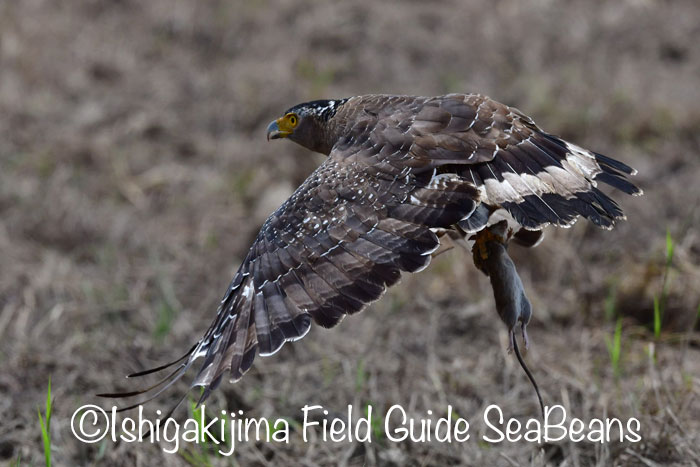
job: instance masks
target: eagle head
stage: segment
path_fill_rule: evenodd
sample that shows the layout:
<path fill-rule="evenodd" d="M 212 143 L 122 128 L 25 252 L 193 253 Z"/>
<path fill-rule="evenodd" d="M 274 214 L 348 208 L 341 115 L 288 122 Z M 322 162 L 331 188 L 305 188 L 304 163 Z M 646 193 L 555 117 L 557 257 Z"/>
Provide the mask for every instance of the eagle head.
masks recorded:
<path fill-rule="evenodd" d="M 328 155 L 335 142 L 330 130 L 332 126 L 330 122 L 340 107 L 347 99 L 339 100 L 316 100 L 296 105 L 284 112 L 283 116 L 271 122 L 267 129 L 267 139 L 287 138 L 313 151 Z"/>

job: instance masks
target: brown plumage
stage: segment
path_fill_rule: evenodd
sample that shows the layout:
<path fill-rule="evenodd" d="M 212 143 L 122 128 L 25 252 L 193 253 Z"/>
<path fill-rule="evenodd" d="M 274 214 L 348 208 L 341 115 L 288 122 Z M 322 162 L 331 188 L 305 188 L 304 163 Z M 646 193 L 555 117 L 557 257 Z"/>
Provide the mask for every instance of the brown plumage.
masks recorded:
<path fill-rule="evenodd" d="M 264 356 L 276 352 L 285 342 L 303 338 L 313 321 L 327 328 L 335 325 L 346 315 L 360 311 L 400 280 L 402 272 L 418 272 L 427 266 L 446 232 L 459 239 L 486 228 L 496 210 L 506 210 L 522 229 L 514 237 L 529 246 L 537 242 L 545 225 L 570 226 L 580 215 L 607 229 L 624 216 L 618 205 L 595 186 L 600 181 L 633 195 L 642 193 L 625 179 L 634 170 L 620 162 L 575 146 L 540 130 L 531 119 L 517 110 L 480 95 L 454 94 L 436 97 L 369 95 L 340 100 L 315 101 L 293 107 L 268 127 L 268 139 L 286 137 L 312 150 L 328 155 L 325 161 L 265 223 L 223 297 L 215 319 L 200 341 L 180 361 L 184 362 L 161 383 L 153 398 L 182 376 L 195 361 L 201 359 L 200 368 L 191 385 L 204 387 L 203 401 L 228 371 L 235 382 L 249 369 L 257 352 Z"/>

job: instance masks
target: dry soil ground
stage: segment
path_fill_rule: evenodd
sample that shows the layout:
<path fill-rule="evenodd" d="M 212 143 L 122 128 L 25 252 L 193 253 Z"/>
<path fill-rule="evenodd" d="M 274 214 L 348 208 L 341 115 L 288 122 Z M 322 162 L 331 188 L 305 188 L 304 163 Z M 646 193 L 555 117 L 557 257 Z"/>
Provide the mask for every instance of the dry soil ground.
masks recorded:
<path fill-rule="evenodd" d="M 694 465 L 700 462 L 700 337 L 696 318 L 700 301 L 700 47 L 700 4 L 695 0 L 396 2 L 360 1 L 4 0 L 0 2 L 0 411 L 0 462 L 41 465 L 43 458 L 37 408 L 43 405 L 50 376 L 55 403 L 51 430 L 54 465 L 511 465 Z M 492 402 L 521 421 L 539 413 L 531 387 L 505 346 L 505 329 L 495 314 L 488 282 L 461 250 L 443 254 L 422 274 L 408 277 L 369 310 L 331 330 L 314 328 L 307 337 L 269 358 L 260 358 L 239 384 L 224 383 L 208 402 L 211 409 L 244 410 L 249 417 L 286 417 L 297 430 L 304 404 L 321 404 L 335 414 L 371 403 L 379 415 L 398 402 L 417 418 L 431 409 L 441 416 L 449 405 L 473 423 L 474 438 L 464 443 L 394 443 L 379 435 L 370 443 L 303 442 L 295 430 L 288 444 L 242 443 L 233 458 L 221 458 L 196 445 L 168 455 L 157 445 L 105 441 L 87 446 L 71 435 L 70 417 L 80 405 L 98 402 L 95 393 L 135 387 L 122 376 L 182 354 L 209 325 L 224 290 L 262 222 L 322 159 L 288 142 L 265 142 L 265 124 L 290 105 L 306 100 L 378 92 L 431 95 L 455 91 L 484 93 L 522 109 L 549 131 L 635 166 L 645 197 L 632 198 L 616 193 L 629 218 L 609 233 L 582 222 L 567 230 L 550 229 L 543 244 L 534 250 L 512 250 L 535 308 L 528 361 L 549 403 L 560 403 L 582 420 L 602 417 L 639 418 L 641 443 L 488 443 L 478 440 L 481 412 Z M 146 408 L 166 409 L 186 387 L 184 382 Z M 654 296 L 664 310 L 661 334 L 653 336 Z M 621 326 L 619 359 L 611 358 L 609 347 L 619 317 Z M 666 232 L 676 245 L 670 267 L 666 268 Z"/>

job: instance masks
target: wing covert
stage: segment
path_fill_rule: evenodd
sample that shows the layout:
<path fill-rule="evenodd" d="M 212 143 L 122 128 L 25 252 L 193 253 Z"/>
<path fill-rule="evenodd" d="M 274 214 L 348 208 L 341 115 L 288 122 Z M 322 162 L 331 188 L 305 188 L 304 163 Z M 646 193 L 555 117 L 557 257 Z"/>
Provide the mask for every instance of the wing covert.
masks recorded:
<path fill-rule="evenodd" d="M 433 173 L 413 173 L 409 170 L 400 170 L 398 174 L 385 172 L 365 162 L 376 155 L 376 148 L 369 144 L 358 147 L 355 161 L 335 151 L 264 224 L 223 299 L 216 318 L 190 358 L 190 363 L 203 356 L 203 364 L 192 385 L 206 387 L 204 397 L 218 385 L 224 373 L 229 369 L 233 380 L 239 379 L 250 367 L 256 354 L 269 355 L 275 352 L 286 342 L 301 338 L 308 332 L 312 320 L 324 327 L 335 326 L 345 315 L 358 312 L 382 295 L 388 287 L 398 282 L 402 272 L 416 272 L 426 267 L 440 242 L 430 227 L 448 227 L 467 217 L 476 207 L 478 192 L 468 181 L 455 175 L 435 177 Z"/>
<path fill-rule="evenodd" d="M 356 107 L 363 109 L 362 125 L 351 128 L 350 133 L 341 142 L 350 157 L 356 157 L 357 143 L 377 149 L 365 162 L 384 172 L 398 176 L 433 171 L 452 174 L 470 181 L 480 192 L 480 201 L 494 209 L 504 208 L 526 229 L 537 230 L 548 224 L 568 227 L 581 215 L 600 227 L 611 228 L 615 220 L 624 217 L 619 205 L 598 188 L 599 181 L 629 194 L 638 195 L 642 192 L 625 178 L 635 171 L 625 164 L 565 141 L 543 131 L 527 116 L 518 110 L 477 94 L 452 94 L 437 97 L 384 96 L 363 96 Z M 378 109 L 368 112 L 365 108 Z"/>

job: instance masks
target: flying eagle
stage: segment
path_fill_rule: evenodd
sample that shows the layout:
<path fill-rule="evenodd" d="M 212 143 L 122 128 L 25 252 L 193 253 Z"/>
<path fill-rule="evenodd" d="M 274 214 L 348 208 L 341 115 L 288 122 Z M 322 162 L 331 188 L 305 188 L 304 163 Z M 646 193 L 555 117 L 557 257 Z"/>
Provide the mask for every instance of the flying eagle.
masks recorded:
<path fill-rule="evenodd" d="M 257 352 L 264 357 L 276 353 L 285 342 L 303 338 L 313 322 L 329 329 L 346 315 L 357 313 L 399 281 L 402 273 L 423 271 L 443 243 L 475 237 L 474 258 L 476 265 L 491 278 L 498 311 L 512 334 L 515 323 L 527 324 L 531 311 L 516 272 L 503 247 L 511 236 L 495 218 L 506 213 L 515 229 L 514 238 L 531 247 L 541 238 L 541 231 L 547 224 L 568 228 L 580 215 L 602 228 L 611 229 L 617 219 L 625 218 L 619 205 L 596 187 L 600 181 L 631 195 L 642 192 L 625 178 L 636 172 L 626 164 L 575 145 L 543 131 L 521 111 L 477 94 L 452 94 L 434 97 L 368 95 L 336 100 L 318 100 L 293 106 L 267 127 L 267 140 L 286 138 L 328 157 L 281 206 L 267 219 L 221 301 L 213 323 L 199 341 L 179 360 L 132 376 L 147 374 L 178 364 L 171 373 L 154 386 L 141 391 L 104 396 L 130 396 L 153 392 L 151 400 L 180 378 L 200 358 L 200 367 L 190 387 L 204 387 L 200 401 L 204 401 L 228 371 L 235 382 L 250 368 Z"/>

